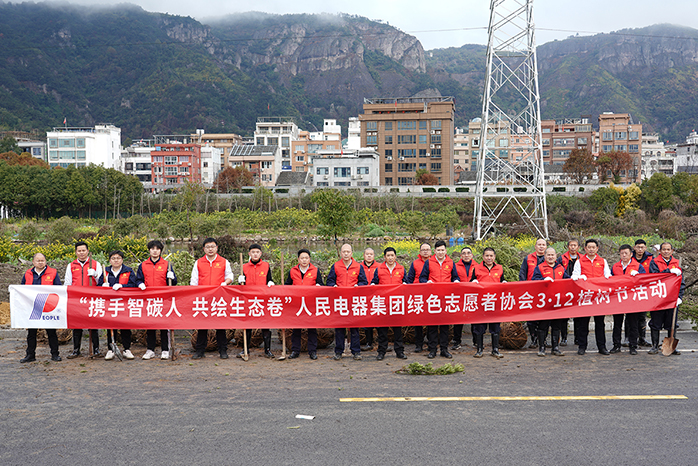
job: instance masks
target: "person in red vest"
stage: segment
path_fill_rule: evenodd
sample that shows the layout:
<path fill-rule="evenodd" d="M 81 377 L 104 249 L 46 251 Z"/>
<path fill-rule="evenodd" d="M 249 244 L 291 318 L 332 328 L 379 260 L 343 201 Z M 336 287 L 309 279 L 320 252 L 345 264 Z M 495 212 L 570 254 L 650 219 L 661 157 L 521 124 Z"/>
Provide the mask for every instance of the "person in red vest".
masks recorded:
<path fill-rule="evenodd" d="M 352 256 L 353 251 L 352 246 L 348 244 L 344 244 L 340 249 L 341 259 L 333 264 L 330 268 L 325 286 L 342 287 L 350 287 L 367 285 L 366 275 L 362 265 L 354 260 Z M 337 328 L 335 331 L 335 349 L 334 360 L 340 360 L 345 348 L 346 328 Z M 350 348 L 354 360 L 361 360 L 360 336 L 358 328 L 350 328 Z"/>
<path fill-rule="evenodd" d="M 97 286 L 98 280 L 103 274 L 102 266 L 98 262 L 91 258 L 87 243 L 79 240 L 75 245 L 76 260 L 67 265 L 64 281 L 66 285 L 81 286 Z M 80 351 L 82 335 L 82 329 L 73 329 L 73 352 L 66 357 L 72 359 L 80 356 Z M 94 329 L 90 329 L 89 334 L 92 341 L 93 353 L 91 356 L 98 357 L 101 355 L 99 349 L 99 337 L 98 330 Z"/>
<path fill-rule="evenodd" d="M 534 272 L 536 266 L 544 262 L 544 256 L 547 245 L 547 240 L 540 238 L 535 242 L 535 251 L 525 257 L 522 263 L 519 274 L 519 281 L 530 281 Z M 530 348 L 538 347 L 538 330 L 538 321 L 529 321 L 527 324 L 531 340 Z"/>
<path fill-rule="evenodd" d="M 422 243 L 420 247 L 419 255 L 415 261 L 411 264 L 405 281 L 410 284 L 415 283 L 419 283 L 419 278 L 424 264 L 428 261 L 431 256 L 431 245 L 427 243 Z M 419 353 L 423 350 L 424 338 L 424 329 L 422 325 L 414 327 L 415 331 L 415 353 Z"/>
<path fill-rule="evenodd" d="M 548 247 L 545 251 L 544 262 L 536 266 L 531 280 L 545 280 L 552 281 L 571 278 L 566 271 L 564 266 L 558 262 L 557 253 L 554 248 Z M 560 335 L 562 327 L 567 325 L 567 318 L 562 319 L 555 319 L 540 321 L 538 323 L 538 356 L 545 356 L 545 344 L 548 328 L 551 328 L 552 355 L 563 356 L 564 354 L 559 348 Z"/>
<path fill-rule="evenodd" d="M 651 261 L 654 257 L 651 253 L 647 252 L 647 246 L 644 239 L 639 239 L 635 241 L 634 248 L 633 260 L 639 262 L 643 267 L 648 274 L 649 272 L 649 266 Z M 638 346 L 643 347 L 651 347 L 651 343 L 646 340 L 647 320 L 646 313 L 638 313 L 637 323 L 638 329 Z M 625 340 L 623 346 L 629 346 L 629 336 L 628 334 L 627 325 L 626 323 Z"/>
<path fill-rule="evenodd" d="M 168 261 L 162 258 L 161 255 L 164 246 L 162 242 L 158 240 L 151 240 L 147 245 L 149 251 L 150 257 L 139 265 L 136 275 L 136 284 L 141 290 L 145 290 L 149 286 L 177 286 L 177 278 Z M 156 330 L 150 329 L 146 331 L 146 341 L 147 349 L 142 358 L 146 360 L 152 359 L 155 355 L 156 337 Z M 161 344 L 161 359 L 166 360 L 170 358 L 169 349 L 168 330 L 160 330 Z"/>
<path fill-rule="evenodd" d="M 650 261 L 649 273 L 673 273 L 678 276 L 682 276 L 679 293 L 679 297 L 676 304 L 677 307 L 682 303 L 682 299 L 685 289 L 685 284 L 680 263 L 673 255 L 673 247 L 669 242 L 663 242 L 660 247 L 660 255 Z M 647 354 L 657 354 L 659 351 L 659 344 L 660 332 L 662 328 L 666 329 L 671 336 L 671 327 L 676 325 L 673 314 L 674 308 L 662 310 L 651 311 L 651 318 L 649 324 L 651 335 L 652 347 Z M 680 353 L 677 349 L 672 354 L 680 355 Z"/>
<path fill-rule="evenodd" d="M 462 247 L 460 259 L 456 264 L 456 271 L 459 278 L 460 282 L 465 283 L 470 282 L 474 274 L 475 267 L 478 263 L 473 258 L 473 254 L 471 248 L 467 246 L 463 248 Z M 462 348 L 462 338 L 463 324 L 454 324 L 453 331 L 454 335 L 453 340 L 452 350 L 458 350 Z M 471 333 L 472 331 L 472 324 L 471 326 Z"/>
<path fill-rule="evenodd" d="M 190 286 L 217 286 L 215 285 L 225 286 L 229 285 L 233 282 L 234 276 L 230 264 L 228 260 L 218 255 L 218 241 L 210 237 L 203 240 L 204 256 L 196 261 L 193 267 L 190 280 Z M 197 334 L 196 350 L 191 359 L 200 359 L 205 357 L 205 351 L 208 339 L 208 329 L 198 329 Z M 219 353 L 221 359 L 227 359 L 227 339 L 225 329 L 216 329 L 216 336 Z"/>
<path fill-rule="evenodd" d="M 375 251 L 371 248 L 366 248 L 364 251 L 364 259 L 362 263 L 368 284 L 372 282 L 375 272 L 379 265 L 375 260 Z M 365 344 L 361 348 L 362 351 L 369 351 L 373 349 L 373 327 L 363 329 L 366 337 Z"/>
<path fill-rule="evenodd" d="M 255 243 L 249 246 L 249 261 L 243 265 L 243 274 L 238 277 L 238 283 L 241 285 L 254 285 L 261 286 L 266 285 L 269 287 L 274 286 L 270 265 L 268 262 L 261 259 L 262 253 L 261 246 Z M 275 357 L 270 349 L 271 343 L 271 333 L 270 329 L 262 329 L 262 334 L 264 349 L 264 356 L 274 360 Z M 251 342 L 252 334 L 252 329 L 247 329 L 247 340 Z M 244 350 L 238 354 L 239 359 L 244 357 Z"/>
<path fill-rule="evenodd" d="M 308 249 L 303 248 L 298 251 L 298 264 L 290 269 L 285 281 L 284 285 L 311 286 L 323 286 L 323 282 L 321 273 L 315 266 L 310 263 L 311 255 Z M 318 338 L 317 329 L 313 328 L 309 328 L 307 346 L 309 359 L 317 360 L 317 348 Z M 288 358 L 293 359 L 300 357 L 301 345 L 301 329 L 293 329 L 291 340 L 291 353 Z"/>
<path fill-rule="evenodd" d="M 564 267 L 567 274 L 571 277 L 576 262 L 579 256 L 578 249 L 579 251 L 579 241 L 575 239 L 572 239 L 567 242 L 567 251 L 558 257 L 558 262 Z M 567 323 L 570 319 L 566 319 L 565 323 L 561 328 L 561 337 L 560 346 L 567 346 L 568 331 L 568 327 Z"/>
<path fill-rule="evenodd" d="M 45 256 L 41 253 L 37 253 L 33 256 L 32 263 L 33 267 L 26 271 L 21 280 L 21 285 L 62 285 L 61 281 L 58 275 L 57 270 L 47 266 L 47 262 Z M 35 354 L 37 343 L 37 336 L 38 328 L 28 329 L 26 356 L 20 360 L 20 363 L 32 362 L 36 360 Z M 62 360 L 59 354 L 59 347 L 56 329 L 46 329 L 51 356 L 51 360 L 58 362 Z"/>
<path fill-rule="evenodd" d="M 434 249 L 435 253 L 423 266 L 419 279 L 420 283 L 430 283 L 459 282 L 458 275 L 453 261 L 447 254 L 446 241 L 440 240 L 435 243 Z M 440 355 L 445 358 L 452 358 L 451 354 L 448 350 L 448 337 L 449 325 L 440 325 L 438 326 L 427 326 L 427 337 L 429 349 L 428 359 L 432 359 L 436 357 L 437 345 L 440 346 Z"/>
<path fill-rule="evenodd" d="M 397 256 L 396 250 L 392 247 L 387 247 L 384 251 L 384 262 L 378 265 L 372 279 L 371 285 L 401 284 L 405 282 L 405 271 L 404 267 L 396 262 Z M 388 347 L 388 327 L 380 327 L 378 330 L 378 348 L 376 360 L 383 360 Z M 398 359 L 407 359 L 404 350 L 402 327 L 392 327 L 394 336 L 394 351 Z"/>
<path fill-rule="evenodd" d="M 495 263 L 496 253 L 494 249 L 490 247 L 486 247 L 483 251 L 483 262 L 475 267 L 475 271 L 471 281 L 475 283 L 505 283 L 503 266 Z M 473 324 L 473 334 L 476 342 L 477 350 L 474 357 L 479 358 L 483 357 L 484 343 L 484 334 L 487 330 L 489 324 L 489 331 L 491 336 L 492 350 L 491 355 L 498 359 L 503 358 L 499 350 L 499 335 L 501 327 L 499 323 L 492 323 L 488 324 Z"/>
<path fill-rule="evenodd" d="M 626 314 L 616 314 L 613 316 L 614 320 L 612 337 L 613 341 L 613 347 L 610 352 L 613 354 L 621 352 L 621 340 L 623 320 L 625 319 L 626 331 L 629 341 L 630 355 L 637 355 L 638 337 L 638 330 L 637 321 L 639 314 L 645 313 L 630 313 Z M 635 276 L 641 273 L 646 273 L 645 269 L 641 263 L 633 260 L 633 252 L 631 246 L 627 244 L 622 244 L 619 249 L 620 261 L 613 265 L 611 272 L 613 276 L 626 275 Z"/>
<path fill-rule="evenodd" d="M 136 278 L 135 274 L 131 268 L 123 264 L 123 251 L 112 251 L 109 255 L 109 260 L 111 265 L 106 267 L 106 282 L 104 275 L 100 276 L 98 286 L 110 287 L 115 291 L 124 288 L 136 288 Z M 122 345 L 124 349 L 123 354 L 126 359 L 131 360 L 135 358 L 130 350 L 132 331 L 127 329 L 120 330 Z M 105 356 L 105 360 L 112 360 L 114 357 L 114 353 L 111 349 L 111 341 L 112 332 L 107 332 L 107 346 L 108 350 Z"/>
<path fill-rule="evenodd" d="M 607 261 L 597 254 L 599 248 L 597 240 L 593 239 L 588 239 L 585 244 L 585 250 L 586 254 L 580 256 L 575 264 L 572 276 L 572 280 L 587 280 L 587 278 L 597 278 L 601 277 L 608 278 L 612 275 Z M 578 345 L 578 355 L 584 355 L 587 349 L 590 317 L 575 317 L 574 322 L 575 339 Z M 608 355 L 611 353 L 606 348 L 605 325 L 605 316 L 594 316 L 595 328 L 595 334 L 598 352 L 603 355 Z"/>

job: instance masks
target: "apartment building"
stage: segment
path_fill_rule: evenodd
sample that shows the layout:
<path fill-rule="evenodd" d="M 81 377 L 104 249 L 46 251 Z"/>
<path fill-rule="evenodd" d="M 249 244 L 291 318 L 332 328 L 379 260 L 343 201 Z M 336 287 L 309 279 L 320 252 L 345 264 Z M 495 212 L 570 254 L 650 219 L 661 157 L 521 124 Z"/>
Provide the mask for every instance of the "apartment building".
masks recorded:
<path fill-rule="evenodd" d="M 92 127 L 54 127 L 52 131 L 46 133 L 48 149 L 48 162 L 52 167 L 85 166 L 90 164 L 101 165 L 107 168 L 118 168 L 121 148 L 121 129 L 109 124 L 103 124 Z"/>
<path fill-rule="evenodd" d="M 363 112 L 359 117 L 361 128 L 361 147 L 373 149 L 380 154 L 380 177 L 381 185 L 394 186 L 415 184 L 416 170 L 423 169 L 437 176 L 439 184 L 446 185 L 453 183 L 454 174 L 453 151 L 454 117 L 455 106 L 453 97 L 411 97 L 407 98 L 384 98 L 364 99 Z"/>
<path fill-rule="evenodd" d="M 299 128 L 292 117 L 259 117 L 257 120 L 254 135 L 254 146 L 278 146 L 281 153 L 281 165 L 280 169 L 288 170 L 292 170 L 291 154 L 292 146 L 292 141 L 297 140 L 300 132 Z"/>
<path fill-rule="evenodd" d="M 643 180 L 649 178 L 655 173 L 663 173 L 671 177 L 675 172 L 676 152 L 668 153 L 663 141 L 659 141 L 659 134 L 648 134 L 646 133 L 642 135 L 642 161 L 641 176 Z"/>
<path fill-rule="evenodd" d="M 597 151 L 600 157 L 603 153 L 614 151 L 628 152 L 633 159 L 633 168 L 627 173 L 620 173 L 626 182 L 640 182 L 641 161 L 642 147 L 642 125 L 633 123 L 629 114 L 625 113 L 620 114 L 616 114 L 609 112 L 605 112 L 599 116 L 599 127 L 598 134 Z"/>
<path fill-rule="evenodd" d="M 167 189 L 171 187 L 179 187 L 187 181 L 195 183 L 201 183 L 201 147 L 198 143 L 171 141 L 164 143 L 159 143 L 157 137 L 153 150 L 151 150 L 151 169 L 152 185 L 155 190 Z"/>
<path fill-rule="evenodd" d="M 121 150 L 120 164 L 118 170 L 125 174 L 135 176 L 143 183 L 152 183 L 152 158 L 151 153 L 154 149 L 154 140 L 150 139 L 148 140 L 141 140 L 133 143 L 132 145 Z"/>
<path fill-rule="evenodd" d="M 190 135 L 192 140 L 203 146 L 208 145 L 212 147 L 220 149 L 221 158 L 219 164 L 223 168 L 229 166 L 229 162 L 227 156 L 233 145 L 243 145 L 243 139 L 240 135 L 232 133 L 205 133 L 205 129 L 197 129 L 195 134 Z"/>
<path fill-rule="evenodd" d="M 231 167 L 243 166 L 253 173 L 255 184 L 260 184 L 265 187 L 274 186 L 278 176 L 282 170 L 282 148 L 277 145 L 272 146 L 258 145 L 235 145 L 231 149 L 228 155 L 229 162 Z"/>
<path fill-rule="evenodd" d="M 380 154 L 371 148 L 348 151 L 339 150 L 329 151 L 321 151 L 313 156 L 312 164 L 313 170 L 313 186 L 324 187 L 374 187 L 380 185 Z"/>
<path fill-rule="evenodd" d="M 314 155 L 324 151 L 342 150 L 341 126 L 333 119 L 324 119 L 322 131 L 311 132 L 307 131 L 299 131 L 298 138 L 291 141 L 291 170 L 297 172 L 308 171 L 312 171 L 312 166 L 311 162 Z"/>
<path fill-rule="evenodd" d="M 592 153 L 594 152 L 595 133 L 591 121 L 591 116 L 583 116 L 579 118 L 552 120 L 541 120 L 543 161 L 545 165 L 563 165 L 569 157 L 573 149 L 585 149 Z"/>

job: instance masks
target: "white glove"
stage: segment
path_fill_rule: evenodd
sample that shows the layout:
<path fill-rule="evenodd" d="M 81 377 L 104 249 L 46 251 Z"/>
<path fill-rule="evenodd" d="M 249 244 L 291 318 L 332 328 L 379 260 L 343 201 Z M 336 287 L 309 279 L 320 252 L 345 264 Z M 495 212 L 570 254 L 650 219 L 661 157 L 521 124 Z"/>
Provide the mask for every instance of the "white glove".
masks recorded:
<path fill-rule="evenodd" d="M 316 286 L 323 286 L 321 284 L 317 283 L 316 282 Z"/>
<path fill-rule="evenodd" d="M 240 275 L 238 278 L 238 283 L 241 284 L 245 284 L 246 280 L 246 279 L 244 275 Z"/>
<path fill-rule="evenodd" d="M 88 276 L 96 277 L 97 275 L 97 273 L 95 269 L 89 268 L 88 271 Z"/>
<path fill-rule="evenodd" d="M 112 289 L 115 291 L 116 291 L 123 287 L 123 285 L 119 283 L 117 283 L 113 285 Z"/>
<path fill-rule="evenodd" d="M 587 279 L 586 275 L 582 275 L 584 274 L 580 275 L 574 280 L 581 280 L 579 279 L 586 281 Z"/>
<path fill-rule="evenodd" d="M 220 286 L 227 286 L 227 282 L 225 281 L 223 281 Z"/>
<path fill-rule="evenodd" d="M 452 283 L 460 283 L 460 280 L 456 280 Z"/>
<path fill-rule="evenodd" d="M 105 287 L 109 287 L 111 286 L 108 282 L 104 282 L 102 286 Z"/>
<path fill-rule="evenodd" d="M 639 274 L 640 273 L 636 270 L 631 270 L 630 273 L 631 276 L 635 276 Z"/>
<path fill-rule="evenodd" d="M 175 275 L 173 271 L 172 272 L 171 270 L 167 272 L 166 278 L 173 280 L 175 279 Z"/>
<path fill-rule="evenodd" d="M 275 285 L 273 281 L 269 281 L 267 284 L 268 287 L 271 287 Z"/>
<path fill-rule="evenodd" d="M 368 285 L 374 286 L 376 284 L 372 282 Z"/>
<path fill-rule="evenodd" d="M 476 279 L 472 280 L 472 283 L 478 283 L 480 282 Z"/>
<path fill-rule="evenodd" d="M 681 304 L 682 304 L 682 300 L 683 299 L 679 298 L 677 300 L 677 306 Z"/>
<path fill-rule="evenodd" d="M 551 282 L 555 280 L 551 277 L 546 277 L 545 276 L 544 281 L 551 281 Z"/>
<path fill-rule="evenodd" d="M 428 280 L 427 283 L 433 283 L 432 280 Z"/>
<path fill-rule="evenodd" d="M 144 291 L 146 288 L 146 287 L 145 283 L 141 283 L 138 287 L 142 290 Z"/>
<path fill-rule="evenodd" d="M 671 270 L 670 268 L 670 272 L 675 274 L 676 276 L 680 276 L 682 275 L 682 271 L 680 269 L 676 268 L 672 268 Z"/>

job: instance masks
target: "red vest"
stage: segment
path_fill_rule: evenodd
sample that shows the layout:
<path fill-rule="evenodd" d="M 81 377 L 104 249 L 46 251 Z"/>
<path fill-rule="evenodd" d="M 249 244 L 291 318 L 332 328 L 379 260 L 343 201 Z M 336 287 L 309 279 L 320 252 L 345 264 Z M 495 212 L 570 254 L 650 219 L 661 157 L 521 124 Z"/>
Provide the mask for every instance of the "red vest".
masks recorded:
<path fill-rule="evenodd" d="M 40 278 L 40 285 L 52 285 L 57 274 L 57 270 L 47 266 L 43 274 Z M 26 271 L 24 276 L 25 284 L 29 285 L 33 284 L 34 276 L 34 269 L 33 267 Z"/>
<path fill-rule="evenodd" d="M 632 270 L 639 271 L 639 266 L 641 265 L 638 261 L 631 260 L 625 270 L 623 269 L 622 262 L 620 261 L 613 265 L 612 272 L 614 276 L 618 275 L 622 275 L 628 273 Z"/>
<path fill-rule="evenodd" d="M 421 256 L 419 256 L 414 262 L 413 260 L 412 266 L 415 272 L 415 275 L 413 283 L 419 283 L 419 279 L 422 270 L 426 261 L 423 260 Z"/>
<path fill-rule="evenodd" d="M 308 268 L 303 276 L 298 265 L 292 267 L 289 273 L 294 285 L 298 285 L 313 286 L 317 284 L 318 269 L 313 265 L 309 264 Z"/>
<path fill-rule="evenodd" d="M 122 266 L 122 272 L 121 270 L 118 276 L 118 283 L 122 285 L 124 285 L 128 284 L 131 272 L 132 271 L 124 271 Z"/>
<path fill-rule="evenodd" d="M 538 256 L 535 252 L 530 254 L 526 257 L 527 267 L 527 276 L 526 280 L 530 281 L 533 275 L 535 268 L 539 262 L 539 258 L 544 256 Z M 544 259 L 542 263 L 545 263 Z"/>
<path fill-rule="evenodd" d="M 141 269 L 144 278 L 144 282 L 147 287 L 154 286 L 167 286 L 168 284 L 166 276 L 169 268 L 169 264 L 167 260 L 161 259 L 154 263 L 150 258 L 141 264 Z"/>
<path fill-rule="evenodd" d="M 503 268 L 500 264 L 493 264 L 492 268 L 488 269 L 484 263 L 476 265 L 474 274 L 476 279 L 481 283 L 502 283 L 504 273 Z"/>
<path fill-rule="evenodd" d="M 668 264 L 661 255 L 651 260 L 653 261 L 658 268 L 660 272 L 667 272 L 671 269 L 676 268 L 682 270 L 679 263 L 678 259 L 672 256 L 672 257 Z"/>
<path fill-rule="evenodd" d="M 336 278 L 335 282 L 337 287 L 352 287 L 358 284 L 359 274 L 362 266 L 359 263 L 352 259 L 350 266 L 347 269 L 342 260 L 337 261 L 333 266 Z"/>
<path fill-rule="evenodd" d="M 266 285 L 269 269 L 270 271 L 270 266 L 268 262 L 261 260 L 255 264 L 249 261 L 243 265 L 243 273 L 245 276 L 245 285 Z"/>
<path fill-rule="evenodd" d="M 97 286 L 97 280 L 93 277 L 88 277 L 88 270 L 91 268 L 96 270 L 96 262 L 92 259 L 88 259 L 83 266 L 77 259 L 70 263 L 72 278 L 72 283 L 69 285 L 90 286 Z"/>
<path fill-rule="evenodd" d="M 205 255 L 196 262 L 198 273 L 198 285 L 220 285 L 225 279 L 226 259 L 217 254 L 213 262 L 210 262 Z"/>
<path fill-rule="evenodd" d="M 405 277 L 405 270 L 403 266 L 396 263 L 393 268 L 392 273 L 384 262 L 378 265 L 375 272 L 378 276 L 379 284 L 383 285 L 388 284 L 402 284 Z"/>
<path fill-rule="evenodd" d="M 429 260 L 429 275 L 428 279 L 435 283 L 444 282 L 452 282 L 452 272 L 454 268 L 453 260 L 447 255 L 445 257 L 442 264 L 439 263 L 434 254 Z"/>
<path fill-rule="evenodd" d="M 458 275 L 461 282 L 467 282 L 471 281 L 472 277 L 473 277 L 475 268 L 478 264 L 475 260 L 471 260 L 470 267 L 466 272 L 466 267 L 462 260 L 459 260 L 456 264 L 456 270 Z"/>
<path fill-rule="evenodd" d="M 366 264 L 364 260 L 362 263 L 367 280 L 369 284 L 371 283 L 375 272 L 379 266 L 379 262 L 374 261 L 369 268 Z"/>
<path fill-rule="evenodd" d="M 549 277 L 555 280 L 563 279 L 565 274 L 565 267 L 558 263 L 556 263 L 551 267 L 547 262 L 543 262 L 537 266 L 543 278 L 544 279 Z"/>
<path fill-rule="evenodd" d="M 649 265 L 651 261 L 655 258 L 651 255 L 647 254 L 644 260 L 641 262 L 637 260 L 635 255 L 633 255 L 633 261 L 638 262 L 642 265 L 646 272 L 649 272 Z"/>
<path fill-rule="evenodd" d="M 580 266 L 581 274 L 586 276 L 588 278 L 593 278 L 604 277 L 604 265 L 605 261 L 601 257 L 600 255 L 596 255 L 593 262 L 585 255 L 580 255 L 578 259 Z"/>

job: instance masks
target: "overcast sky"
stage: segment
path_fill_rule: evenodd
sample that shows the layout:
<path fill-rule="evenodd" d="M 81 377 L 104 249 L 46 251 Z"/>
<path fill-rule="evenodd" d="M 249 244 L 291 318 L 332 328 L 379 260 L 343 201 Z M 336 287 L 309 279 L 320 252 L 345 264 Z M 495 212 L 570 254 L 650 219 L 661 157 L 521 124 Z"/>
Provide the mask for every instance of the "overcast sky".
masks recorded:
<path fill-rule="evenodd" d="M 127 2 L 137 4 L 148 11 L 167 13 L 203 19 L 207 17 L 247 11 L 261 11 L 278 14 L 301 13 L 348 13 L 385 21 L 398 28 L 417 37 L 426 50 L 468 44 L 487 44 L 486 30 L 489 19 L 489 0 L 442 0 L 438 2 L 406 0 L 358 0 L 328 3 L 324 0 L 132 0 Z M 670 0 L 666 1 L 648 0 L 537 0 L 534 4 L 534 16 L 537 29 L 536 37 L 539 44 L 566 37 L 578 32 L 582 35 L 589 33 L 608 32 L 626 28 L 637 28 L 659 23 L 669 23 L 698 28 L 698 0 Z M 114 5 L 113 0 L 73 0 L 69 3 Z"/>

